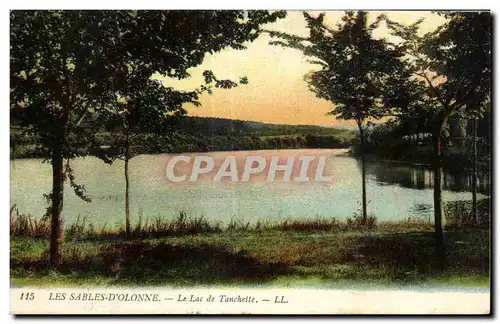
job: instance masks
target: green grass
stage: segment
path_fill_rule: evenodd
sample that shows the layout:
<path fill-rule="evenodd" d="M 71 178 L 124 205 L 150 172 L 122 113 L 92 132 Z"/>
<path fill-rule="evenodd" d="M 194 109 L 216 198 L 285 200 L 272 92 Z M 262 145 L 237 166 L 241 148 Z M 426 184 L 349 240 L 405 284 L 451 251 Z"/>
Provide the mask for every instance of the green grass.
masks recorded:
<path fill-rule="evenodd" d="M 413 230 L 393 224 L 392 227 L 347 229 L 341 230 L 331 229 L 286 230 L 277 228 L 262 230 L 175 235 L 156 238 L 140 238 L 127 240 L 121 237 L 83 237 L 67 241 L 62 248 L 63 260 L 58 268 L 50 268 L 46 262 L 49 243 L 48 238 L 11 235 L 11 284 L 17 286 L 100 286 L 194 286 L 203 285 L 272 286 L 363 287 L 382 285 L 398 287 L 408 285 L 431 286 L 435 285 L 485 287 L 489 286 L 489 231 L 483 229 L 450 231 L 446 232 L 447 266 L 446 271 L 436 271 L 433 262 L 433 233 L 425 230 Z"/>
<path fill-rule="evenodd" d="M 364 229 L 391 232 L 404 230 L 411 231 L 431 230 L 434 226 L 421 218 L 409 218 L 405 220 L 396 222 L 378 222 L 375 216 L 369 214 L 365 224 L 360 215 L 354 215 L 341 222 L 334 218 L 284 219 L 280 221 L 251 223 L 233 219 L 225 225 L 220 222 L 210 222 L 203 217 L 190 217 L 181 211 L 176 218 L 172 219 L 157 217 L 143 220 L 140 214 L 138 224 L 131 224 L 132 228 L 129 238 L 157 238 L 171 236 L 235 232 L 240 232 L 285 231 L 307 232 L 318 231 L 330 231 L 341 232 Z M 10 235 L 49 238 L 51 225 L 49 218 L 45 217 L 40 218 L 27 214 L 20 214 L 14 205 L 10 212 Z M 68 239 L 89 238 L 125 238 L 125 226 L 121 224 L 120 228 L 109 228 L 105 226 L 98 227 L 90 219 L 77 217 L 77 220 L 64 228 L 64 234 Z M 457 228 L 462 227 L 457 224 Z"/>

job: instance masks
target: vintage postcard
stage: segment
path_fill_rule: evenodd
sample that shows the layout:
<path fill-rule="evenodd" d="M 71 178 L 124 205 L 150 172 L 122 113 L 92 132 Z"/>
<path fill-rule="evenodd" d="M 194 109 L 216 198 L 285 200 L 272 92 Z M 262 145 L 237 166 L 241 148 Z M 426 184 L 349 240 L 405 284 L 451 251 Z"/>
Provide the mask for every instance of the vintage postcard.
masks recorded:
<path fill-rule="evenodd" d="M 226 10 L 11 10 L 10 15 L 10 309 L 12 314 L 490 314 L 492 127 L 492 20 L 490 11 L 362 11 Z"/>

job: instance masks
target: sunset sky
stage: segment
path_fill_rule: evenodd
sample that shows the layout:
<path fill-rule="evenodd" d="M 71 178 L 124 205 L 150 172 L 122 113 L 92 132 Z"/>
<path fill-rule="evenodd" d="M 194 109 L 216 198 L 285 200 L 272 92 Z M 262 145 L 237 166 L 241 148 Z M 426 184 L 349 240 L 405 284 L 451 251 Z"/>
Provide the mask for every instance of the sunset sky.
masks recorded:
<path fill-rule="evenodd" d="M 352 127 L 354 123 L 338 120 L 332 116 L 325 115 L 332 109 L 332 103 L 315 97 L 314 93 L 309 90 L 303 78 L 306 73 L 319 67 L 307 62 L 307 58 L 297 50 L 269 45 L 270 36 L 262 34 L 257 40 L 249 44 L 247 49 L 242 51 L 228 49 L 212 55 L 207 55 L 203 64 L 190 70 L 191 78 L 180 81 L 160 78 L 166 86 L 173 86 L 186 90 L 193 90 L 203 83 L 202 71 L 211 70 L 220 78 L 228 78 L 236 80 L 244 76 L 248 77 L 249 83 L 230 90 L 215 89 L 212 95 L 204 94 L 200 99 L 202 107 L 186 106 L 190 116 L 219 117 L 273 123 Z M 434 29 L 445 21 L 443 18 L 426 11 L 402 11 L 398 12 L 387 12 L 389 18 L 408 25 L 424 16 L 425 20 L 421 26 L 421 32 L 425 33 Z M 289 11 L 286 18 L 265 26 L 265 29 L 276 30 L 308 37 L 307 27 L 301 11 Z M 325 22 L 333 27 L 343 15 L 343 11 L 331 11 L 326 14 Z M 375 31 L 375 37 L 385 37 L 389 36 L 385 25 Z M 382 12 L 370 12 L 368 19 L 372 21 Z"/>

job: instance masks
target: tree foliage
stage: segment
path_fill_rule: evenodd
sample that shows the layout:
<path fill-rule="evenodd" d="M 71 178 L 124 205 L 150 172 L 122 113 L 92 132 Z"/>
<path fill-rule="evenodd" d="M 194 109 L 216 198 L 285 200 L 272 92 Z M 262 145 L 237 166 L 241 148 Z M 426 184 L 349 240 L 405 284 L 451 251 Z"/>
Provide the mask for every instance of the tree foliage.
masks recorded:
<path fill-rule="evenodd" d="M 312 58 L 310 62 L 318 65 L 320 69 L 312 72 L 304 78 L 317 97 L 328 100 L 334 105 L 330 114 L 340 119 L 355 121 L 359 129 L 360 139 L 362 179 L 362 219 L 365 224 L 367 220 L 366 178 L 365 160 L 363 149 L 365 127 L 369 122 L 390 115 L 395 108 L 408 101 L 405 95 L 404 86 L 411 84 L 408 80 L 408 71 L 400 58 L 404 55 L 400 49 L 384 39 L 378 39 L 374 37 L 373 32 L 379 25 L 382 17 L 378 17 L 373 24 L 368 24 L 368 13 L 361 11 L 356 12 L 346 12 L 341 21 L 334 29 L 330 27 L 324 22 L 325 17 L 324 13 L 314 17 L 304 11 L 304 15 L 309 32 L 309 37 L 305 38 L 284 33 L 270 32 L 270 36 L 279 38 L 273 44 L 301 50 L 305 55 Z"/>
<path fill-rule="evenodd" d="M 486 12 L 445 12 L 440 14 L 447 18 L 447 22 L 436 30 L 419 36 L 419 27 L 422 19 L 409 26 L 385 18 L 387 24 L 393 34 L 401 39 L 399 47 L 405 54 L 405 63 L 413 76 L 414 88 L 407 92 L 415 94 L 408 102 L 409 106 L 399 111 L 409 117 L 414 113 L 418 114 L 423 111 L 429 116 L 428 120 L 434 119 L 435 128 L 444 127 L 449 116 L 456 114 L 465 117 L 484 115 L 485 103 L 490 99 L 491 79 L 491 15 Z"/>
<path fill-rule="evenodd" d="M 406 54 L 405 63 L 412 75 L 411 82 L 414 86 L 408 88 L 409 92 L 413 94 L 411 99 L 400 110 L 399 119 L 408 121 L 423 120 L 429 127 L 433 136 L 435 158 L 433 162 L 434 176 L 434 217 L 436 240 L 436 260 L 439 268 L 444 268 L 446 255 L 444 246 L 442 220 L 443 216 L 442 189 L 442 139 L 450 117 L 457 116 L 474 119 L 484 114 L 490 96 L 491 70 L 491 18 L 489 13 L 473 12 L 450 12 L 441 14 L 448 18 L 447 22 L 436 30 L 422 36 L 418 35 L 420 21 L 408 26 L 386 19 L 387 24 L 393 34 L 402 40 L 400 47 Z"/>
<path fill-rule="evenodd" d="M 11 105 L 23 107 L 23 124 L 42 138 L 49 157 L 52 142 L 59 140 L 64 141 L 64 156 L 69 158 L 82 154 L 78 149 L 87 144 L 85 133 L 79 126 L 84 117 L 110 109 L 115 103 L 117 90 L 129 88 L 131 73 L 136 80 L 146 80 L 155 72 L 177 79 L 189 77 L 188 69 L 201 64 L 205 55 L 219 51 L 224 48 L 245 49 L 245 43 L 255 40 L 261 32 L 261 25 L 285 16 L 283 12 L 270 13 L 263 11 L 88 11 L 72 10 L 68 11 L 11 11 L 11 44 L 10 48 L 11 62 Z M 157 87 L 148 82 L 148 91 L 163 91 Z M 188 97 L 194 94 L 183 94 Z M 175 97 L 174 91 L 169 92 Z"/>
<path fill-rule="evenodd" d="M 100 115 L 114 109 L 118 92 L 131 86 L 130 77 L 146 83 L 146 87 L 134 100 L 152 101 L 147 107 L 161 99 L 170 100 L 182 94 L 162 89 L 148 80 L 155 73 L 168 77 L 180 79 L 189 77 L 188 69 L 201 64 L 207 53 L 214 53 L 224 48 L 245 49 L 245 43 L 256 39 L 261 32 L 260 25 L 272 22 L 286 14 L 280 11 L 271 13 L 264 11 L 141 11 L 119 10 L 86 11 L 82 10 L 56 11 L 10 11 L 10 71 L 11 107 L 20 107 L 23 111 L 21 118 L 28 131 L 39 138 L 46 154 L 52 165 L 53 179 L 51 198 L 52 229 L 50 258 L 53 264 L 58 262 L 58 248 L 62 240 L 61 217 L 65 174 L 72 169 L 63 167 L 63 160 L 84 154 L 95 133 L 93 129 L 81 125 L 85 118 L 91 116 L 94 121 Z M 77 193 L 82 191 L 82 187 L 74 187 Z"/>
<path fill-rule="evenodd" d="M 341 119 L 354 120 L 360 125 L 370 119 L 377 119 L 390 114 L 390 110 L 401 98 L 401 92 L 396 90 L 400 87 L 401 80 L 405 80 L 404 74 L 405 70 L 399 58 L 403 55 L 400 50 L 384 39 L 377 39 L 373 37 L 373 31 L 379 26 L 380 18 L 370 25 L 367 21 L 367 12 L 346 12 L 341 21 L 334 29 L 324 23 L 325 14 L 321 14 L 316 17 L 303 13 L 311 35 L 307 38 L 275 32 L 271 32 L 271 36 L 281 38 L 271 44 L 301 49 L 306 56 L 312 57 L 310 62 L 320 66 L 320 70 L 311 73 L 305 77 L 312 91 L 319 97 L 332 102 L 334 107 L 331 113 Z"/>

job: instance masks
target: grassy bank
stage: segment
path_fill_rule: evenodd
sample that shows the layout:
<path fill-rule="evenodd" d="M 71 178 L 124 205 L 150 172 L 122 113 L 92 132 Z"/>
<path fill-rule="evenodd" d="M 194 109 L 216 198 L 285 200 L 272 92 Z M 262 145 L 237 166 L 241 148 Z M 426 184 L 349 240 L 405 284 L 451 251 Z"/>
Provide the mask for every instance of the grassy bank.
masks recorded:
<path fill-rule="evenodd" d="M 101 231 L 90 232 L 68 227 L 62 253 L 63 261 L 58 268 L 50 268 L 46 262 L 49 241 L 46 235 L 33 236 L 11 233 L 11 284 L 18 286 L 150 286 L 231 285 L 276 285 L 293 286 L 303 283 L 315 285 L 378 285 L 435 284 L 481 286 L 489 286 L 489 231 L 485 229 L 454 229 L 446 232 L 447 268 L 444 272 L 436 271 L 433 262 L 433 234 L 429 224 L 411 220 L 395 223 L 380 223 L 372 222 L 370 226 L 361 226 L 354 217 L 348 223 L 329 220 L 290 220 L 267 226 L 236 223 L 223 227 L 188 219 L 166 222 L 137 230 L 132 238 L 125 238 L 121 232 Z"/>

